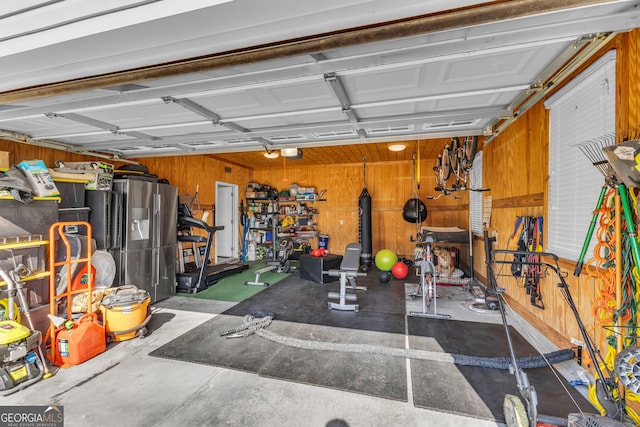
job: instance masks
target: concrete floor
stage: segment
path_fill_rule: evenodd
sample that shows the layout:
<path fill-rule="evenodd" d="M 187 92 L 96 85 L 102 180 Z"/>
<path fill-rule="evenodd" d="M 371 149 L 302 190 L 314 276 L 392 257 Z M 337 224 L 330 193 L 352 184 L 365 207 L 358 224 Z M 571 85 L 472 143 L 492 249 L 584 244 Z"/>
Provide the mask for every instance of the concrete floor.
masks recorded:
<path fill-rule="evenodd" d="M 407 401 L 396 401 L 261 377 L 254 374 L 215 367 L 151 357 L 150 352 L 231 307 L 235 303 L 201 300 L 177 296 L 155 304 L 148 337 L 110 344 L 107 351 L 80 365 L 60 370 L 52 377 L 1 399 L 2 405 L 64 405 L 65 426 L 238 426 L 395 426 L 472 426 L 476 427 L 501 425 L 494 422 L 470 418 L 413 407 L 411 395 Z M 481 313 L 469 309 L 462 303 L 472 295 L 458 287 L 445 287 L 438 301 L 438 313 L 449 313 L 458 320 L 476 318 L 480 321 L 501 322 L 496 312 Z M 408 301 L 408 311 L 421 311 L 421 301 Z"/>

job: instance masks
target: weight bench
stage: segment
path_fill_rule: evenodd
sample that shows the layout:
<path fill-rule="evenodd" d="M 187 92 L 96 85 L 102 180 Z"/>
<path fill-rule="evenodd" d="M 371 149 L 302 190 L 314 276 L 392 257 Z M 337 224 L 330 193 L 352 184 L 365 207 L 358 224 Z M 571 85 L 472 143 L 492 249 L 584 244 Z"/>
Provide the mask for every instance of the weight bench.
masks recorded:
<path fill-rule="evenodd" d="M 273 265 L 271 266 L 267 266 L 262 268 L 255 271 L 256 276 L 254 281 L 247 281 L 243 284 L 247 285 L 266 286 L 264 287 L 269 286 L 269 283 L 260 281 L 260 275 L 265 272 L 271 271 L 277 268 L 275 267 L 277 266 Z"/>
<path fill-rule="evenodd" d="M 333 269 L 328 271 L 323 271 L 324 274 L 340 278 L 340 292 L 329 292 L 328 299 L 339 299 L 339 302 L 328 302 L 328 309 L 349 310 L 356 312 L 359 311 L 359 304 L 346 304 L 347 301 L 357 302 L 357 295 L 351 293 L 347 294 L 347 280 L 350 284 L 350 289 L 367 291 L 367 287 L 361 287 L 356 285 L 355 280 L 356 276 L 366 276 L 366 273 L 359 273 L 360 262 L 360 258 L 362 247 L 359 243 L 349 243 L 346 247 L 345 254 L 338 270 Z"/>

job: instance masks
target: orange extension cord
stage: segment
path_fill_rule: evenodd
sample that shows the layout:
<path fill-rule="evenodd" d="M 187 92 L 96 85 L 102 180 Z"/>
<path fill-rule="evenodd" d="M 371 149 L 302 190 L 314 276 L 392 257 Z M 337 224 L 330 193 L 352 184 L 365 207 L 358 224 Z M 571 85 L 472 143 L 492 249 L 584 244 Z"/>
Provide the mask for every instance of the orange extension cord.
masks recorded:
<path fill-rule="evenodd" d="M 614 206 L 616 191 L 612 187 L 607 193 L 600 210 L 593 213 L 599 213 L 599 221 L 596 236 L 597 242 L 594 248 L 594 255 L 585 266 L 585 270 L 589 276 L 596 280 L 596 296 L 593 301 L 592 312 L 598 324 L 599 328 L 595 326 L 590 331 L 597 346 L 607 344 L 607 351 L 604 361 L 603 371 L 613 372 L 615 358 L 617 354 L 616 337 L 616 323 L 620 322 L 630 327 L 637 325 L 638 317 L 638 310 L 637 303 L 640 299 L 640 290 L 637 285 L 640 281 L 637 268 L 634 264 L 633 257 L 629 256 L 630 249 L 628 243 L 626 249 L 623 241 L 622 291 L 623 301 L 619 308 L 616 299 L 616 238 L 615 234 L 616 218 Z M 589 386 L 589 397 L 592 403 L 605 415 L 605 411 L 598 401 L 595 384 Z M 627 414 L 636 424 L 640 425 L 640 415 L 630 407 L 625 406 Z M 625 394 L 625 400 L 640 402 L 640 396 L 627 390 Z M 626 334 L 623 340 L 623 346 L 636 345 L 635 338 Z M 632 190 L 630 195 L 633 202 L 632 206 L 637 206 L 635 195 Z"/>

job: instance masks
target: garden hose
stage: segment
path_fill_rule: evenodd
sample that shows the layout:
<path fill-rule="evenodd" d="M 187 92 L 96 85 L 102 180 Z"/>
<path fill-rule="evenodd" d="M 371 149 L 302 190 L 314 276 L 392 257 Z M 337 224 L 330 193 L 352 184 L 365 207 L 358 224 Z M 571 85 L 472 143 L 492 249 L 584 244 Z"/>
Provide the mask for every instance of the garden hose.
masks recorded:
<path fill-rule="evenodd" d="M 622 338 L 622 347 L 636 346 L 638 301 L 640 301 L 638 266 L 639 251 L 633 213 L 628 197 L 635 201 L 634 193 L 629 194 L 623 185 L 617 189 L 625 216 L 616 218 L 614 207 L 615 189 L 609 189 L 599 202 L 599 207 L 594 214 L 594 218 L 599 217 L 594 255 L 585 266 L 588 275 L 596 280 L 596 295 L 592 307 L 594 318 L 602 328 L 593 330 L 595 336 L 602 329 L 605 335 L 593 342 L 607 343 L 607 350 L 602 362 L 598 365 L 601 371 L 610 373 L 614 372 L 615 362 L 622 333 L 620 326 L 624 325 L 626 332 Z M 602 393 L 601 387 L 607 387 L 604 381 L 609 381 L 613 399 L 617 402 L 621 397 L 617 388 L 617 380 L 613 377 L 609 380 L 596 377 L 596 382 L 589 385 L 588 397 L 601 414 L 610 416 L 618 410 Z M 626 415 L 640 426 L 640 415 L 626 404 L 623 408 Z M 625 389 L 624 397 L 625 401 L 640 401 L 640 397 L 631 390 Z M 626 231 L 618 239 L 615 233 L 617 227 Z M 619 270 L 616 262 L 620 262 Z M 617 282 L 621 276 L 621 283 Z"/>

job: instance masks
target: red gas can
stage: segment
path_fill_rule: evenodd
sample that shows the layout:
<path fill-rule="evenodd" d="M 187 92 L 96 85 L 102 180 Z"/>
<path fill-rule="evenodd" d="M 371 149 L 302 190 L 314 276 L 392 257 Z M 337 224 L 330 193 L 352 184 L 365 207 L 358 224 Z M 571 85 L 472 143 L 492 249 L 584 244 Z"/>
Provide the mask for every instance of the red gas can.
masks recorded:
<path fill-rule="evenodd" d="M 56 364 L 60 366 L 71 365 L 77 365 L 105 351 L 106 349 L 106 336 L 104 327 L 99 324 L 96 313 L 89 313 L 82 316 L 73 323 L 73 328 L 60 330 L 56 336 Z"/>

